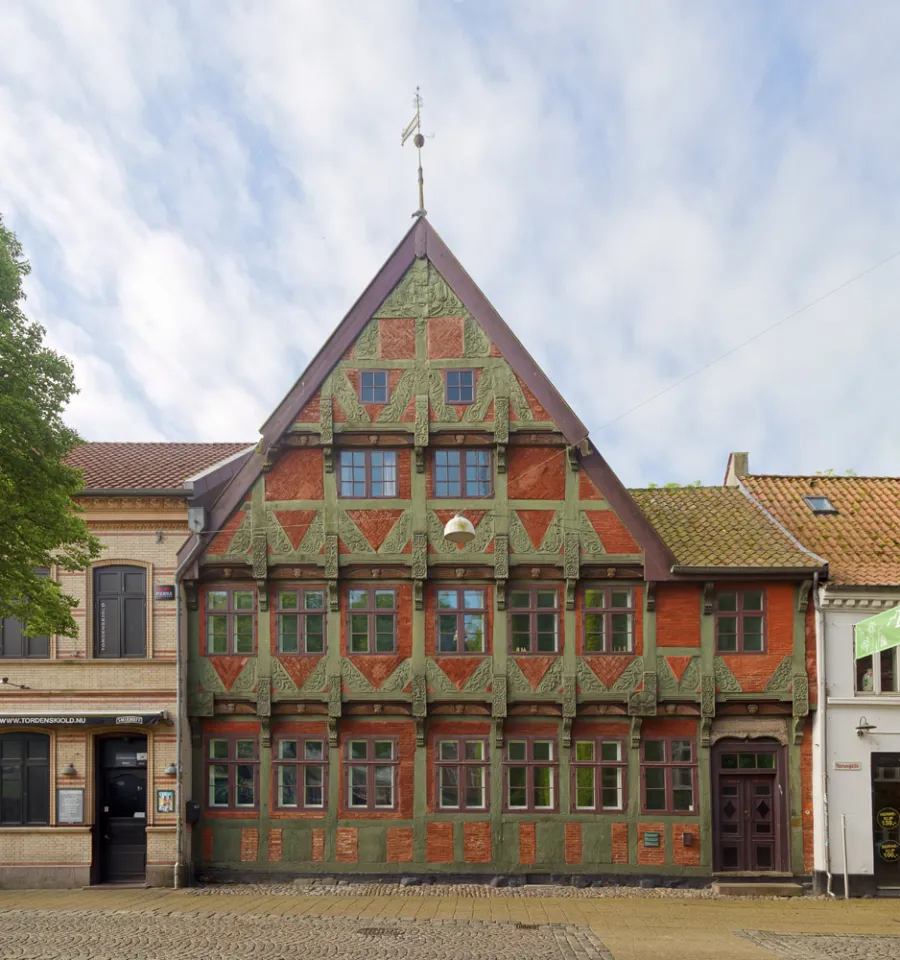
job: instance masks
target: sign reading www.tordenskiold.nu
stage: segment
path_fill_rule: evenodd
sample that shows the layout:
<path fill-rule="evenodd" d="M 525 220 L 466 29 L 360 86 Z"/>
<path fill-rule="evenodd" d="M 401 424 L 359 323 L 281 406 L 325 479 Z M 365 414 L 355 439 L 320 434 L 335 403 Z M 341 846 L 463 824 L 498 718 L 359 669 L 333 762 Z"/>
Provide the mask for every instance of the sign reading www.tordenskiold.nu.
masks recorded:
<path fill-rule="evenodd" d="M 872 655 L 880 651 L 900 646 L 900 607 L 896 607 L 859 622 L 855 628 L 855 646 L 857 659 Z"/>

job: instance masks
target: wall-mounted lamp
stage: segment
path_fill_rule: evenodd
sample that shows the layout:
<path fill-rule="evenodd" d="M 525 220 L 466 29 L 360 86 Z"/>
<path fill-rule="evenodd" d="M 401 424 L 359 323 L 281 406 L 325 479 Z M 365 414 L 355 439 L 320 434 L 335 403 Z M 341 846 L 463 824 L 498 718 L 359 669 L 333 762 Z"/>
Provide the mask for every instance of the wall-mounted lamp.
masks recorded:
<path fill-rule="evenodd" d="M 464 545 L 473 541 L 475 537 L 475 531 L 472 522 L 459 513 L 447 522 L 444 528 L 444 538 L 453 543 L 460 545 Z"/>
<path fill-rule="evenodd" d="M 861 716 L 856 728 L 857 736 L 861 738 L 877 727 L 869 723 L 868 722 L 865 716 Z"/>
<path fill-rule="evenodd" d="M 69 762 L 64 768 L 62 772 L 63 776 L 71 777 L 76 775 L 76 770 L 73 763 Z"/>
<path fill-rule="evenodd" d="M 170 763 L 164 770 L 164 776 L 175 776 L 177 773 L 177 769 L 174 763 Z"/>

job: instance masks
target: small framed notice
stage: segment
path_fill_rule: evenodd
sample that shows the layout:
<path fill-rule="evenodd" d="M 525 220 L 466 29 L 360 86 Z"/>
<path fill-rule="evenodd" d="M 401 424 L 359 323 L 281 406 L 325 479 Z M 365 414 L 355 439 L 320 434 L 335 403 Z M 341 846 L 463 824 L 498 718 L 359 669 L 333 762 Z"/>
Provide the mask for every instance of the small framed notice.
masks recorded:
<path fill-rule="evenodd" d="M 157 813 L 166 814 L 174 813 L 175 803 L 175 794 L 174 790 L 164 789 L 156 792 L 157 801 L 156 808 Z"/>
<path fill-rule="evenodd" d="M 57 823 L 64 824 L 82 824 L 84 820 L 84 788 L 57 788 L 56 817 Z"/>

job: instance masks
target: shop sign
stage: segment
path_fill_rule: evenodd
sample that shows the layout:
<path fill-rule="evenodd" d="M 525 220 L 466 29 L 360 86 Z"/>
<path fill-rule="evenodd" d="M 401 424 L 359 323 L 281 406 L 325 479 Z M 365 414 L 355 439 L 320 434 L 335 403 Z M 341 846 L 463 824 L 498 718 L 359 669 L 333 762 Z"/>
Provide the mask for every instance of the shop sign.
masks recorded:
<path fill-rule="evenodd" d="M 175 599 L 175 586 L 170 584 L 166 585 L 157 585 L 155 588 L 155 592 L 154 596 L 156 601 L 171 601 Z"/>
<path fill-rule="evenodd" d="M 889 862 L 895 862 L 900 861 L 900 842 L 893 840 L 886 840 L 879 843 L 879 854 L 882 860 Z"/>
<path fill-rule="evenodd" d="M 84 820 L 84 790 L 80 788 L 57 788 L 56 819 L 59 824 L 81 824 Z"/>
<path fill-rule="evenodd" d="M 0 714 L 0 726 L 34 726 L 38 727 L 53 726 L 87 727 L 98 726 L 133 725 L 150 725 L 159 723 L 162 718 L 158 712 L 153 714 L 140 714 L 80 715 L 76 714 L 66 715 L 41 715 L 37 716 L 17 715 L 6 715 Z"/>
<path fill-rule="evenodd" d="M 895 808 L 885 807 L 877 811 L 876 816 L 876 823 L 880 828 L 889 830 L 897 828 L 900 824 L 900 814 Z"/>

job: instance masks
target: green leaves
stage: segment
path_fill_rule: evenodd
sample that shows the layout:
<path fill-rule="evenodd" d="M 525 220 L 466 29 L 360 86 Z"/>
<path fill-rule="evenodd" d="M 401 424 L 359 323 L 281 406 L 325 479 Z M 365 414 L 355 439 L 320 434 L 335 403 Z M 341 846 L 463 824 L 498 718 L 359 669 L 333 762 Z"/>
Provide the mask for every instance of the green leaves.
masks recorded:
<path fill-rule="evenodd" d="M 38 574 L 35 568 L 57 565 L 65 569 L 85 569 L 100 553 L 100 542 L 90 534 L 72 498 L 84 486 L 81 472 L 63 463 L 80 438 L 64 423 L 61 415 L 76 389 L 72 365 L 64 356 L 44 346 L 44 328 L 28 319 L 20 307 L 25 298 L 21 283 L 30 270 L 16 235 L 6 229 L 0 217 L 0 618 L 15 616 L 25 622 L 27 633 L 75 635 L 76 627 L 70 611 L 77 601 L 61 592 L 58 582 Z"/>

